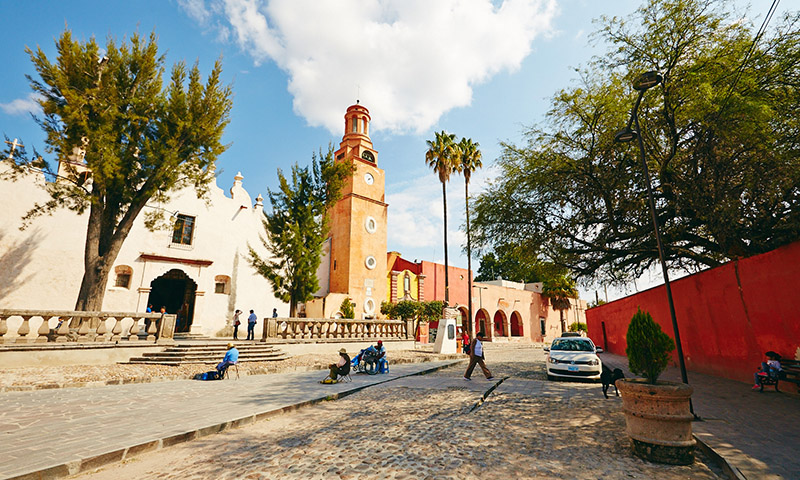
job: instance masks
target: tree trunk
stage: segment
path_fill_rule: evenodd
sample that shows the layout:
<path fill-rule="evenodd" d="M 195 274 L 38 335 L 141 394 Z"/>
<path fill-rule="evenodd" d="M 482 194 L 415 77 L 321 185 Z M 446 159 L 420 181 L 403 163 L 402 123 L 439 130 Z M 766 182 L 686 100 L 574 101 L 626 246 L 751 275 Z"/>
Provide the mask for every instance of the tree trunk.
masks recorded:
<path fill-rule="evenodd" d="M 466 221 L 466 225 L 468 272 L 468 323 L 467 332 L 470 338 L 474 338 L 473 333 L 473 316 L 472 293 L 473 279 L 472 281 L 471 258 L 471 244 L 470 237 L 469 214 L 468 191 L 468 179 L 465 183 L 465 201 Z"/>
<path fill-rule="evenodd" d="M 566 325 L 564 316 L 563 311 L 565 310 L 559 309 L 560 315 L 561 326 L 561 330 L 562 334 L 566 331 Z"/>
<path fill-rule="evenodd" d="M 443 216 L 444 224 L 444 253 L 445 275 L 445 286 L 444 307 L 449 307 L 449 281 L 448 272 L 449 268 L 448 263 L 448 256 L 447 233 L 447 214 L 446 191 L 446 186 L 445 182 L 442 182 L 443 191 L 443 195 L 444 217 Z"/>

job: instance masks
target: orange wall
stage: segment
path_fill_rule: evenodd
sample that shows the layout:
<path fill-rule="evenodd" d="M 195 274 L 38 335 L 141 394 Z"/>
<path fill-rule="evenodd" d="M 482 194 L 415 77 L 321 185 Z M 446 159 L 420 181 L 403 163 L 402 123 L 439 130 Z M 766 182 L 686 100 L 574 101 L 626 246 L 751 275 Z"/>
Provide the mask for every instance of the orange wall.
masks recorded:
<path fill-rule="evenodd" d="M 800 241 L 767 253 L 736 261 L 671 282 L 677 318 L 687 369 L 693 371 L 744 381 L 752 381 L 752 375 L 762 360 L 765 351 L 774 350 L 784 357 L 800 359 L 800 293 Z M 665 332 L 674 338 L 664 285 L 588 310 L 586 314 L 590 338 L 599 345 L 604 345 L 603 328 L 604 322 L 608 351 L 624 355 L 626 347 L 625 337 L 630 320 L 638 306 L 649 312 Z M 673 351 L 673 363 L 677 365 L 677 354 Z"/>

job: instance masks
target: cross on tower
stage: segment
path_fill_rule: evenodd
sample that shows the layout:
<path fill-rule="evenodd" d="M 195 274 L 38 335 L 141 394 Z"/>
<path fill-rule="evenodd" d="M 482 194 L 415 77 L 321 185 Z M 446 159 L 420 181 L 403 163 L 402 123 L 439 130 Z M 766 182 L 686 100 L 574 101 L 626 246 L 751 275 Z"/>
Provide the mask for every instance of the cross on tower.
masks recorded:
<path fill-rule="evenodd" d="M 5 143 L 11 145 L 11 150 L 8 157 L 9 160 L 13 159 L 13 156 L 15 151 L 17 147 L 24 147 L 24 145 L 20 143 L 18 143 L 18 139 L 16 138 L 12 141 L 14 142 L 10 142 L 6 139 Z"/>

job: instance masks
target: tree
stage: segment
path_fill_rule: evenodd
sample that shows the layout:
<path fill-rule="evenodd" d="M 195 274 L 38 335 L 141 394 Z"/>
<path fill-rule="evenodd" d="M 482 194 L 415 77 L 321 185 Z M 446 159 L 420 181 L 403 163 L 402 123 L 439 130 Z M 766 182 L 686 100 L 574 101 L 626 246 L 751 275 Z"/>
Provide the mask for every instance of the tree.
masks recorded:
<path fill-rule="evenodd" d="M 482 167 L 481 159 L 482 155 L 479 149 L 479 143 L 475 142 L 468 138 L 462 138 L 457 145 L 457 153 L 458 161 L 457 165 L 458 171 L 464 175 L 465 183 L 465 211 L 466 229 L 468 270 L 470 277 L 468 280 L 468 312 L 470 321 L 468 323 L 468 334 L 473 338 L 472 325 L 473 312 L 472 303 L 472 281 L 471 254 L 470 228 L 469 217 L 469 185 L 472 172 Z"/>
<path fill-rule="evenodd" d="M 354 309 L 355 303 L 348 297 L 343 300 L 340 306 L 340 311 L 342 315 L 342 318 L 349 319 L 354 319 L 355 314 Z"/>
<path fill-rule="evenodd" d="M 84 272 L 75 310 L 101 310 L 110 271 L 125 240 L 142 209 L 152 200 L 165 201 L 174 189 L 193 185 L 202 197 L 213 177 L 215 159 L 228 147 L 220 142 L 232 104 L 230 87 L 221 85 L 221 62 L 217 60 L 204 85 L 196 63 L 189 72 L 182 61 L 174 65 L 168 85 L 163 90 L 164 57 L 158 54 L 155 32 L 145 41 L 136 34 L 118 46 L 113 39 L 108 39 L 103 57 L 94 39 L 84 42 L 74 40 L 67 29 L 56 42 L 58 53 L 56 63 L 51 63 L 41 49 L 26 49 L 40 78 L 27 77 L 44 113 L 37 121 L 46 134 L 46 152 L 54 154 L 56 162 L 81 161 L 86 168 L 63 168 L 60 173 L 36 152 L 29 158 L 23 150 L 15 152 L 14 172 L 19 175 L 31 168 L 41 170 L 57 180 L 47 185 L 51 198 L 45 205 L 36 205 L 26 216 L 25 221 L 63 206 L 79 213 L 89 211 L 84 256 Z M 159 211 L 150 218 L 149 226 L 157 220 Z"/>
<path fill-rule="evenodd" d="M 626 334 L 626 354 L 631 372 L 638 375 L 644 375 L 648 382 L 655 385 L 658 378 L 665 369 L 671 359 L 670 353 L 675 349 L 675 343 L 673 339 L 663 332 L 661 328 L 653 319 L 649 312 L 643 312 L 638 307 L 636 312 L 633 316 Z"/>
<path fill-rule="evenodd" d="M 500 278 L 523 283 L 529 283 L 544 282 L 567 274 L 566 269 L 550 262 L 542 261 L 524 245 L 496 245 L 493 251 L 487 253 L 482 256 L 475 280 L 482 282 L 491 281 Z"/>
<path fill-rule="evenodd" d="M 273 291 L 277 298 L 290 304 L 290 316 L 294 318 L 298 303 L 310 300 L 319 287 L 316 272 L 321 262 L 322 247 L 328 234 L 330 220 L 326 213 L 341 197 L 341 190 L 346 178 L 352 173 L 352 165 L 342 162 L 335 162 L 333 149 L 330 145 L 326 154 L 313 155 L 311 168 L 302 168 L 296 164 L 292 167 L 291 183 L 278 168 L 279 191 L 267 190 L 271 206 L 271 212 L 265 211 L 263 224 L 267 235 L 260 240 L 271 254 L 271 259 L 263 259 L 250 246 L 250 261 L 252 266 L 272 284 Z"/>
<path fill-rule="evenodd" d="M 525 145 L 504 144 L 499 166 L 502 173 L 474 203 L 473 240 L 483 248 L 503 244 L 526 244 L 543 258 L 569 268 L 579 280 L 602 278 L 619 283 L 644 273 L 659 257 L 646 202 L 646 189 L 636 147 L 613 143 L 614 134 L 627 123 L 636 92 L 631 91 L 632 80 L 646 70 L 658 70 L 665 80 L 646 94 L 640 109 L 641 132 L 653 181 L 657 214 L 666 250 L 666 260 L 671 267 L 692 271 L 715 266 L 731 259 L 762 253 L 800 238 L 800 129 L 797 125 L 800 111 L 800 12 L 789 13 L 779 26 L 759 39 L 747 63 L 745 54 L 755 42 L 754 28 L 722 3 L 708 0 L 649 0 L 629 19 L 605 18 L 597 36 L 608 43 L 609 51 L 582 69 L 578 84 L 555 94 L 545 125 L 528 129 Z"/>
<path fill-rule="evenodd" d="M 435 141 L 427 140 L 428 149 L 425 156 L 426 164 L 434 170 L 442 184 L 443 194 L 444 224 L 444 251 L 445 273 L 445 295 L 444 306 L 447 306 L 449 301 L 448 253 L 447 240 L 447 216 L 446 185 L 451 175 L 457 168 L 455 161 L 456 153 L 455 135 L 444 131 L 435 133 Z"/>
<path fill-rule="evenodd" d="M 573 280 L 565 276 L 560 276 L 544 283 L 542 293 L 544 297 L 548 298 L 553 309 L 558 310 L 560 314 L 561 330 L 562 333 L 567 331 L 567 328 L 564 316 L 564 310 L 569 310 L 571 306 L 571 299 L 577 298 L 578 294 Z"/>

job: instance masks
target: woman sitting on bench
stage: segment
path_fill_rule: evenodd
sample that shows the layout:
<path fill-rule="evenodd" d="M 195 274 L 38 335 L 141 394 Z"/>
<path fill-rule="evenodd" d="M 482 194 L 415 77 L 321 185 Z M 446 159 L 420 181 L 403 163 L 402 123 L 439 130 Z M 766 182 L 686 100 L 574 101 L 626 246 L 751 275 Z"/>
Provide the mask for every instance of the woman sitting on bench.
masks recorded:
<path fill-rule="evenodd" d="M 773 351 L 769 351 L 764 354 L 769 359 L 765 362 L 762 362 L 760 370 L 754 374 L 755 385 L 753 386 L 753 390 L 757 390 L 762 388 L 761 382 L 766 378 L 764 377 L 777 378 L 781 370 L 780 355 Z"/>

